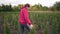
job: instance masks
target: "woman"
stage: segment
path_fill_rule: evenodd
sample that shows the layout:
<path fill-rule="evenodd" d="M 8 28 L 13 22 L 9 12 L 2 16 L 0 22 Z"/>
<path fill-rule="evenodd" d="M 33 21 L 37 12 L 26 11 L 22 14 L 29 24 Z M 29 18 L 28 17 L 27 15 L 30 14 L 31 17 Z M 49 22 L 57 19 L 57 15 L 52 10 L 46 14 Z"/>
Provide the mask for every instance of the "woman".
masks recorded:
<path fill-rule="evenodd" d="M 20 11 L 18 21 L 20 25 L 21 29 L 21 30 L 20 34 L 23 34 L 24 32 L 24 28 L 28 28 L 27 29 L 29 32 L 31 28 L 32 29 L 33 26 L 28 16 L 28 8 L 30 8 L 30 6 L 31 5 L 27 4 L 23 6 Z M 28 25 L 27 26 L 27 24 L 28 24 Z"/>

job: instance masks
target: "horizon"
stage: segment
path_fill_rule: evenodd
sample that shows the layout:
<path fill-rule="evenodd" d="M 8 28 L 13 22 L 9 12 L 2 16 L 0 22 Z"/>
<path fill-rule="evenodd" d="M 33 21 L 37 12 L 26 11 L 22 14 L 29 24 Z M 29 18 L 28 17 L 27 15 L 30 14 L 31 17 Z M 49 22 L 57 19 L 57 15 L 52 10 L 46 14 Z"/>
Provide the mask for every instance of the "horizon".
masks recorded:
<path fill-rule="evenodd" d="M 5 4 L 3 5 L 7 5 L 11 4 L 13 6 L 18 6 L 18 4 L 24 4 L 29 3 L 30 5 L 41 4 L 43 6 L 45 6 L 49 7 L 54 5 L 52 4 L 56 4 L 55 3 L 60 1 L 60 0 L 37 0 L 39 1 L 35 0 L 0 0 L 0 5 Z M 4 1 L 4 2 L 3 3 L 3 1 Z"/>

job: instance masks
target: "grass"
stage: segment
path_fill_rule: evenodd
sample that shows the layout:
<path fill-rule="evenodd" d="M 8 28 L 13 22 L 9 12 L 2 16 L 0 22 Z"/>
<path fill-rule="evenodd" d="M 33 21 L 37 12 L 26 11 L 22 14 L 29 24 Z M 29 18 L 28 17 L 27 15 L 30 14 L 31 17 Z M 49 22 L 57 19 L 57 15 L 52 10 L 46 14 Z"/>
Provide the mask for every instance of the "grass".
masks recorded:
<path fill-rule="evenodd" d="M 34 30 L 33 28 L 29 34 L 36 34 L 40 31 L 38 30 L 42 31 L 40 30 L 44 31 L 41 33 L 46 34 L 55 34 L 59 33 L 60 29 L 60 12 L 29 12 L 29 17 L 32 23 L 33 25 L 34 23 Z M 19 30 L 19 26 L 18 21 L 19 12 L 2 12 L 0 13 L 2 17 L 3 14 L 4 16 L 4 18 L 5 22 L 4 20 L 5 25 L 9 20 L 9 22 L 13 22 L 12 23 L 16 29 L 17 30 Z M 11 31 L 7 30 L 5 31 L 9 31 L 9 32 Z M 9 29 L 8 26 L 7 28 Z M 7 18 L 5 18 L 5 17 L 6 17 Z M 8 19 L 8 20 L 7 21 L 7 19 Z M 6 30 L 6 27 L 5 28 Z"/>

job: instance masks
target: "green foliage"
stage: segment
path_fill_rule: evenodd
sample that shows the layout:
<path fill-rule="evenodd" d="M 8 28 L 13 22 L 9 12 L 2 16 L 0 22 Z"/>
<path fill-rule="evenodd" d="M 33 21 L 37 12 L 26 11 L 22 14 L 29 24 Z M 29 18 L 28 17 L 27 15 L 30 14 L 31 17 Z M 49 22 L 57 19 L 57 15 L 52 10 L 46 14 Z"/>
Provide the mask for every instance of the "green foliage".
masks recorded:
<path fill-rule="evenodd" d="M 36 4 L 32 6 L 31 7 L 29 10 L 30 11 L 60 11 L 60 2 L 56 2 L 53 6 L 47 7 L 48 6 L 43 6 L 40 4 Z M 11 11 L 15 12 L 20 10 L 22 7 L 23 6 L 25 5 L 21 4 L 20 4 L 17 6 L 12 7 L 11 3 L 10 5 L 4 5 L 3 3 L 1 7 L 0 5 L 0 12 L 3 12 L 1 11 L 5 12 L 10 11 L 11 13 Z"/>
<path fill-rule="evenodd" d="M 34 28 L 28 33 L 31 34 L 37 34 L 38 30 L 43 30 L 43 32 L 41 33 L 48 34 L 59 34 L 56 32 L 59 32 L 60 28 L 60 15 L 59 17 L 60 13 L 56 12 L 50 12 L 52 13 L 47 12 L 49 13 L 44 12 L 46 13 L 42 12 L 44 13 L 38 12 L 29 12 L 29 17 L 32 22 L 33 25 L 34 23 Z M 19 30 L 18 17 L 19 13 L 17 12 L 8 12 L 4 13 L 5 12 L 1 13 L 4 14 L 4 19 L 5 17 L 4 21 L 5 19 L 5 25 L 7 22 L 6 18 L 11 19 L 9 20 L 8 21 L 12 20 L 11 21 L 12 23 L 16 29 L 17 30 Z M 8 26 L 5 27 L 7 28 L 6 31 L 10 32 L 8 28 Z M 8 30 L 7 31 L 7 29 L 8 29 Z"/>
<path fill-rule="evenodd" d="M 44 6 L 43 9 L 45 11 L 49 10 L 48 9 L 48 7 Z"/>
<path fill-rule="evenodd" d="M 11 34 L 10 31 L 10 30 L 7 23 L 5 25 L 5 34 Z"/>
<path fill-rule="evenodd" d="M 36 29 L 32 29 L 29 33 L 30 34 L 37 34 L 35 30 Z"/>
<path fill-rule="evenodd" d="M 10 31 L 7 20 L 7 15 L 5 16 L 4 14 L 4 30 L 5 34 L 11 34 Z M 2 14 L 3 14 L 3 13 L 2 12 Z"/>
<path fill-rule="evenodd" d="M 17 6 L 13 6 L 15 7 L 12 7 L 14 12 L 17 11 L 19 11 L 21 7 Z"/>
<path fill-rule="evenodd" d="M 5 12 L 9 11 L 12 12 L 13 11 L 14 12 L 19 11 L 22 7 L 24 5 L 20 4 L 17 6 L 12 7 L 11 3 L 10 5 L 4 5 L 3 3 L 1 7 L 0 5 L 0 12 L 3 12 L 1 11 Z M 39 11 L 44 10 L 48 10 L 48 7 L 44 7 L 40 4 L 36 5 L 30 6 L 32 7 L 28 10 L 33 11 Z"/>
<path fill-rule="evenodd" d="M 2 9 L 0 11 L 12 11 L 12 7 L 10 3 L 10 5 L 5 5 L 3 3 L 0 9 Z"/>
<path fill-rule="evenodd" d="M 47 21 L 45 24 L 44 30 L 44 34 L 49 34 L 48 29 L 48 27 L 49 23 Z"/>
<path fill-rule="evenodd" d="M 55 11 L 60 11 L 60 2 L 56 2 L 52 7 L 49 7 L 50 10 Z"/>
<path fill-rule="evenodd" d="M 56 2 L 54 5 L 54 7 L 58 10 L 56 11 L 60 11 L 60 2 Z"/>
<path fill-rule="evenodd" d="M 56 7 L 53 7 L 53 6 L 49 8 L 51 11 L 57 11 Z"/>

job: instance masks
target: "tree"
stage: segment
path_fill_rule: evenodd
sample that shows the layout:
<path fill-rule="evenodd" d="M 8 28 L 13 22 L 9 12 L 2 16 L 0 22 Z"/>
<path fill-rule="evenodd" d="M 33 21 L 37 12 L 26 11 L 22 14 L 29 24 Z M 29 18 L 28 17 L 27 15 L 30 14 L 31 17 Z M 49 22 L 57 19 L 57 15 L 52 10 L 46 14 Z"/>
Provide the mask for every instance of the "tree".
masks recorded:
<path fill-rule="evenodd" d="M 48 7 L 44 6 L 43 9 L 45 11 L 49 10 L 48 9 Z"/>
<path fill-rule="evenodd" d="M 54 5 L 54 7 L 58 10 L 56 11 L 60 11 L 60 2 L 56 2 Z"/>
<path fill-rule="evenodd" d="M 30 9 L 30 10 L 34 11 L 38 11 L 42 10 L 42 5 L 40 4 L 36 5 L 38 4 L 33 5 Z"/>
<path fill-rule="evenodd" d="M 2 11 L 2 7 L 0 5 L 0 11 Z"/>
<path fill-rule="evenodd" d="M 19 11 L 20 10 L 18 6 L 14 6 L 13 9 L 13 11 Z"/>
<path fill-rule="evenodd" d="M 12 11 L 12 7 L 10 3 L 10 5 L 6 5 L 2 4 L 1 9 L 1 11 Z"/>
<path fill-rule="evenodd" d="M 56 7 L 53 6 L 48 8 L 50 9 L 48 10 L 52 11 L 56 11 Z"/>
<path fill-rule="evenodd" d="M 19 9 L 22 8 L 23 4 L 18 4 L 18 7 Z"/>

